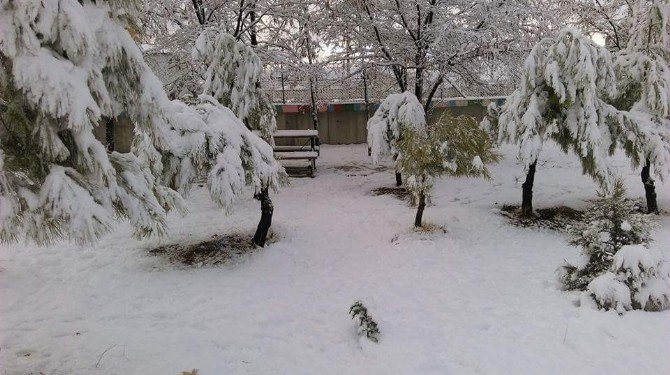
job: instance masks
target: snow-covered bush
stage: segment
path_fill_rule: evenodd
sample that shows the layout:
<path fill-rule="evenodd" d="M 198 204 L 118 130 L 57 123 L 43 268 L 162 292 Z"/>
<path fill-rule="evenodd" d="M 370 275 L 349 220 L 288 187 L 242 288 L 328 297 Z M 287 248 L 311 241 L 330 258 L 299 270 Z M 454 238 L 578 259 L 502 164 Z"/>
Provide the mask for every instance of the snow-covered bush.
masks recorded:
<path fill-rule="evenodd" d="M 454 117 L 446 113 L 428 129 L 424 128 L 407 128 L 397 146 L 400 152 L 397 160 L 398 170 L 406 176 L 406 187 L 412 194 L 414 203 L 418 205 L 417 214 L 415 220 L 415 227 L 421 227 L 423 211 L 432 191 L 434 179 L 442 175 L 476 177 L 489 177 L 485 164 L 497 161 L 499 156 L 493 151 L 491 142 L 486 132 L 480 129 L 475 119 L 467 116 Z"/>
<path fill-rule="evenodd" d="M 252 47 L 246 45 L 220 28 L 208 28 L 202 32 L 196 41 L 193 51 L 193 59 L 205 65 L 205 77 L 203 89 L 203 94 L 212 96 L 225 106 L 230 108 L 239 118 L 253 130 L 258 130 L 264 139 L 271 142 L 272 134 L 276 129 L 276 119 L 274 107 L 269 97 L 261 88 L 260 83 L 263 64 Z"/>
<path fill-rule="evenodd" d="M 623 246 L 640 244 L 646 245 L 651 242 L 650 230 L 653 226 L 653 221 L 647 216 L 636 211 L 634 202 L 626 199 L 625 190 L 621 181 L 617 180 L 613 187 L 611 192 L 600 191 L 594 204 L 584 212 L 583 222 L 576 224 L 569 229 L 570 237 L 570 244 L 581 247 L 584 258 L 584 264 L 580 266 L 567 264 L 559 269 L 559 277 L 565 289 L 570 290 L 584 290 L 593 279 L 603 274 L 612 267 L 614 256 Z"/>
<path fill-rule="evenodd" d="M 642 245 L 625 245 L 614 254 L 611 266 L 606 272 L 591 281 L 582 296 L 582 302 L 586 304 L 594 302 L 597 307 L 607 310 L 613 309 L 620 313 L 630 310 L 639 309 L 650 311 L 658 311 L 670 308 L 670 270 L 666 262 L 660 259 L 656 253 Z"/>
<path fill-rule="evenodd" d="M 367 308 L 363 304 L 361 301 L 356 301 L 350 308 L 349 313 L 353 319 L 358 318 L 359 322 L 358 332 L 360 336 L 364 336 L 370 340 L 374 342 L 378 342 L 380 332 L 377 324 L 368 314 Z"/>
<path fill-rule="evenodd" d="M 590 175 L 603 187 L 609 187 L 615 179 L 607 158 L 613 151 L 622 127 L 622 114 L 608 103 L 607 99 L 616 92 L 616 81 L 610 54 L 605 48 L 599 46 L 575 29 L 562 29 L 556 39 L 543 39 L 533 48 L 522 69 L 521 81 L 516 89 L 508 98 L 502 108 L 497 123 L 487 121 L 497 133 L 498 143 L 514 143 L 519 147 L 518 157 L 527 171 L 527 178 L 523 186 L 522 215 L 532 215 L 532 192 L 536 162 L 545 142 L 552 140 L 558 143 L 564 151 L 573 150 L 580 160 L 584 173 Z"/>
<path fill-rule="evenodd" d="M 128 218 L 139 236 L 165 233 L 166 211 L 172 208 L 184 209 L 179 194 L 161 184 L 155 177 L 160 165 L 160 159 L 153 166 L 143 162 L 155 151 L 154 145 L 172 149 L 177 147 L 167 130 L 171 127 L 171 108 L 161 84 L 145 63 L 141 52 L 127 30 L 133 27 L 137 2 L 130 0 L 121 2 L 64 0 L 58 1 L 27 0 L 17 1 L 0 1 L 0 84 L 2 136 L 0 140 L 0 237 L 3 241 L 27 238 L 43 244 L 61 236 L 78 242 L 92 241 L 109 230 L 116 217 Z M 94 137 L 94 130 L 104 121 L 117 118 L 123 113 L 151 140 L 139 155 L 108 153 L 104 145 Z"/>

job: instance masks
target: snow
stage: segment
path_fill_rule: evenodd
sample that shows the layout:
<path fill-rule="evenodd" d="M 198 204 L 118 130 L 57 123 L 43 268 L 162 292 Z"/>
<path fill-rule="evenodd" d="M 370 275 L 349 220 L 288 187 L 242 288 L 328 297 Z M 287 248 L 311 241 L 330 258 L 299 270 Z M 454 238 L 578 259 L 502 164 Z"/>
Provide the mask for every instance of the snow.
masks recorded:
<path fill-rule="evenodd" d="M 200 375 L 239 373 L 342 374 L 466 374 L 570 373 L 589 374 L 670 374 L 667 339 L 670 334 L 670 312 L 631 311 L 622 316 L 584 306 L 576 307 L 580 293 L 561 292 L 554 280 L 557 266 L 580 257 L 580 248 L 568 246 L 566 236 L 555 231 L 513 227 L 494 209 L 502 204 L 519 202 L 523 167 L 515 161 L 516 147 L 503 147 L 504 160 L 489 167 L 492 180 L 445 178 L 435 180 L 434 206 L 426 207 L 425 222 L 446 227 L 446 232 L 414 232 L 411 228 L 414 210 L 392 196 L 373 196 L 370 189 L 394 185 L 393 169 L 370 165 L 366 145 L 323 146 L 318 161 L 319 173 L 314 179 L 297 179 L 273 197 L 275 208 L 273 227 L 280 240 L 227 266 L 178 270 L 146 252 L 160 243 L 196 242 L 216 234 L 253 231 L 258 219 L 258 203 L 252 199 L 241 201 L 231 215 L 226 215 L 210 198 L 206 188 L 196 188 L 187 202 L 191 213 L 184 218 L 170 213 L 168 237 L 163 240 L 132 240 L 129 224 L 118 228 L 93 247 L 61 243 L 45 248 L 28 245 L 0 246 L 0 347 L 0 362 L 7 374 L 177 374 L 197 367 Z M 549 143 L 544 145 L 538 164 L 534 195 L 537 208 L 563 204 L 583 209 L 595 195 L 596 183 L 581 174 L 579 160 Z M 347 313 L 352 302 L 361 299 L 381 329 L 379 344 L 357 339 L 357 325 Z M 630 170 L 627 159 L 619 154 L 613 163 L 624 176 L 630 195 L 643 195 L 638 172 Z M 662 214 L 653 245 L 667 260 L 670 247 L 670 218 Z M 667 210 L 670 206 L 668 183 L 658 185 L 659 205 Z"/>
<path fill-rule="evenodd" d="M 394 160 L 401 157 L 401 152 L 398 148 L 398 143 L 402 136 L 403 126 L 420 132 L 425 131 L 426 123 L 426 116 L 423 107 L 415 95 L 409 92 L 405 92 L 398 94 L 390 94 L 382 101 L 372 117 L 367 121 L 367 128 L 368 134 L 367 138 L 373 162 L 377 164 L 383 157 L 391 156 Z"/>

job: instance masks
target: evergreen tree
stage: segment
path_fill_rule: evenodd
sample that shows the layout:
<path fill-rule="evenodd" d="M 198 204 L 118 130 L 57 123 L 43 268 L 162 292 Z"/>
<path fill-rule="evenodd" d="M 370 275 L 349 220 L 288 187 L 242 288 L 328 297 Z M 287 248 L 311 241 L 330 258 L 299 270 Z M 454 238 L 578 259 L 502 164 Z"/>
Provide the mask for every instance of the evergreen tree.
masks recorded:
<path fill-rule="evenodd" d="M 609 94 L 616 92 L 614 71 L 609 52 L 575 30 L 568 28 L 561 31 L 556 39 L 544 39 L 534 47 L 523 66 L 521 82 L 502 107 L 497 123 L 488 121 L 497 132 L 497 142 L 515 143 L 519 148 L 518 157 L 526 169 L 527 175 L 523 187 L 521 215 L 533 215 L 532 192 L 537 159 L 545 142 L 552 140 L 558 143 L 565 152 L 572 150 L 579 157 L 584 173 L 591 176 L 604 187 L 610 186 L 613 180 L 613 174 L 607 161 L 609 154 L 613 152 L 624 121 L 620 112 L 606 102 Z"/>
<path fill-rule="evenodd" d="M 252 47 L 245 45 L 230 34 L 216 28 L 208 28 L 202 32 L 196 41 L 192 56 L 206 67 L 203 94 L 211 96 L 230 109 L 245 123 L 248 128 L 259 132 L 262 138 L 272 145 L 273 141 L 272 135 L 276 129 L 276 116 L 274 107 L 269 98 L 261 88 L 260 82 L 262 70 L 262 63 Z M 270 180 L 261 180 L 261 185 L 255 192 L 255 198 L 261 202 L 261 218 L 253 238 L 253 243 L 258 246 L 264 246 L 271 223 L 273 212 L 273 205 L 269 193 L 269 188 L 277 188 L 273 185 L 266 183 Z"/>
<path fill-rule="evenodd" d="M 651 169 L 661 180 L 670 170 L 670 4 L 666 1 L 653 1 L 649 6 L 647 1 L 637 1 L 632 8 L 634 13 L 627 23 L 631 26 L 626 30 L 629 37 L 627 44 L 618 54 L 615 60 L 615 67 L 620 93 L 613 103 L 617 108 L 631 112 L 626 116 L 628 128 L 621 136 L 624 149 L 636 167 L 642 164 L 641 178 L 644 185 L 648 213 L 658 213 L 654 181 L 651 175 Z"/>
<path fill-rule="evenodd" d="M 621 314 L 625 311 L 632 310 L 659 311 L 670 308 L 670 269 L 665 261 L 661 260 L 655 252 L 641 245 L 625 245 L 613 256 L 611 268 L 604 273 L 593 279 L 588 285 L 587 289 L 582 295 L 582 303 L 589 303 L 594 302 L 596 307 L 608 310 L 613 309 Z"/>
<path fill-rule="evenodd" d="M 211 199 L 227 211 L 243 196 L 248 193 L 258 196 L 264 191 L 277 189 L 286 177 L 283 167 L 274 159 L 272 146 L 248 129 L 230 109 L 223 106 L 213 97 L 201 95 L 195 106 L 174 100 L 175 118 L 184 120 L 176 122 L 174 130 L 182 139 L 180 153 L 175 153 L 168 149 L 149 156 L 148 163 L 156 163 L 163 159 L 162 180 L 172 188 L 186 195 L 195 182 L 206 176 Z M 139 133 L 135 140 L 134 149 L 141 150 L 152 143 L 146 133 Z M 254 239 L 254 243 L 263 247 L 267 232 L 264 232 L 261 244 Z"/>
<path fill-rule="evenodd" d="M 5 241 L 27 238 L 43 244 L 62 237 L 79 242 L 93 241 L 108 231 L 116 217 L 128 218 L 139 236 L 165 233 L 166 211 L 172 208 L 184 209 L 178 194 L 164 186 L 155 177 L 156 167 L 143 162 L 148 153 L 155 152 L 154 143 L 173 148 L 175 141 L 166 130 L 171 126 L 171 108 L 160 83 L 145 63 L 140 50 L 127 30 L 134 28 L 137 1 L 53 1 L 0 1 L 0 96 L 5 104 L 0 109 L 0 238 Z M 146 133 L 151 140 L 140 154 L 108 152 L 103 144 L 93 136 L 94 129 L 108 119 L 115 119 L 123 113 L 128 116 L 138 130 Z"/>
<path fill-rule="evenodd" d="M 623 183 L 618 179 L 613 186 L 611 192 L 599 191 L 597 200 L 584 214 L 583 222 L 575 225 L 568 229 L 571 237 L 570 244 L 581 247 L 585 262 L 583 266 L 566 265 L 561 268 L 559 277 L 565 289 L 572 290 L 584 290 L 593 279 L 602 274 L 612 267 L 613 257 L 624 245 L 647 244 L 651 242 L 650 230 L 653 223 L 648 217 L 636 211 L 634 202 L 627 200 Z"/>

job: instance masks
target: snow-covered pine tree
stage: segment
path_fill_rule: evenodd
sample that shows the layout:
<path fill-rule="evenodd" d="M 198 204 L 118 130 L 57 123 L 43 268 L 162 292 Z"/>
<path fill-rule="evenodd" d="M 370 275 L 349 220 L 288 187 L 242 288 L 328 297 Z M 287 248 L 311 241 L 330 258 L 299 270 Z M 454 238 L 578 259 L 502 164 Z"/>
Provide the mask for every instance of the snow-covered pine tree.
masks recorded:
<path fill-rule="evenodd" d="M 213 97 L 201 95 L 195 107 L 178 101 L 173 101 L 176 120 L 174 130 L 182 138 L 180 154 L 167 150 L 160 150 L 162 154 L 150 154 L 149 163 L 164 160 L 163 181 L 171 187 L 185 195 L 195 182 L 206 176 L 211 199 L 227 211 L 243 196 L 248 193 L 258 196 L 263 190 L 276 190 L 286 177 L 283 167 L 274 159 L 272 146 L 248 129 L 231 110 L 223 106 Z M 141 150 L 152 142 L 145 133 L 139 133 L 135 140 L 134 149 Z M 254 243 L 263 247 L 267 234 L 267 230 L 260 239 L 254 238 Z"/>
<path fill-rule="evenodd" d="M 628 42 L 615 58 L 615 70 L 620 93 L 613 103 L 618 109 L 631 112 L 625 116 L 629 128 L 622 134 L 621 141 L 627 154 L 635 166 L 643 165 L 641 176 L 644 186 L 648 213 L 658 213 L 658 208 L 654 183 L 650 169 L 661 179 L 670 172 L 670 3 L 666 0 L 658 1 L 637 1 L 633 6 L 633 15 L 626 24 L 630 25 Z"/>
<path fill-rule="evenodd" d="M 402 183 L 401 173 L 399 170 L 398 160 L 401 152 L 398 145 L 404 134 L 407 129 L 416 129 L 420 131 L 425 131 L 426 125 L 426 116 L 423 107 L 416 97 L 411 92 L 406 92 L 399 94 L 390 94 L 379 106 L 372 117 L 367 121 L 367 142 L 374 165 L 379 162 L 381 158 L 389 156 L 396 162 L 396 183 L 399 187 Z"/>
<path fill-rule="evenodd" d="M 116 217 L 128 218 L 138 236 L 165 232 L 166 210 L 177 207 L 183 210 L 180 195 L 160 184 L 155 177 L 160 168 L 160 158 L 152 166 L 144 162 L 155 151 L 154 144 L 171 149 L 176 148 L 170 133 L 171 110 L 161 84 L 145 63 L 141 52 L 127 30 L 132 27 L 137 9 L 137 1 L 82 1 L 72 0 L 50 1 L 33 0 L 11 1 L 0 1 L 0 96 L 4 104 L 0 108 L 0 237 L 4 242 L 26 238 L 44 244 L 61 237 L 79 242 L 92 241 L 108 231 Z M 144 132 L 150 140 L 138 154 L 108 152 L 92 133 L 106 119 L 114 119 L 123 113 L 128 116 L 138 131 Z"/>
<path fill-rule="evenodd" d="M 499 157 L 493 150 L 489 136 L 484 130 L 480 129 L 476 120 L 468 116 L 454 117 L 448 113 L 444 113 L 437 122 L 431 125 L 427 132 L 425 128 L 407 128 L 397 147 L 401 150 L 398 160 L 399 170 L 406 176 L 406 186 L 412 194 L 413 202 L 418 205 L 414 225 L 421 228 L 423 214 L 426 203 L 430 196 L 435 178 L 443 175 L 475 177 L 489 177 L 488 171 L 485 164 L 497 161 Z"/>
<path fill-rule="evenodd" d="M 559 278 L 566 290 L 584 290 L 594 278 L 602 274 L 612 267 L 613 257 L 623 246 L 640 244 L 647 245 L 651 242 L 650 230 L 654 224 L 648 216 L 637 212 L 633 201 L 626 199 L 626 193 L 622 181 L 617 179 L 610 192 L 603 190 L 598 192 L 598 197 L 592 206 L 584 212 L 583 222 L 576 224 L 569 229 L 570 237 L 570 244 L 581 247 L 584 259 L 583 265 L 577 266 L 567 264 L 559 269 Z"/>
<path fill-rule="evenodd" d="M 613 255 L 612 264 L 608 271 L 593 279 L 588 285 L 587 290 L 583 292 L 581 300 L 582 304 L 593 304 L 597 307 L 607 310 L 614 309 L 620 314 L 629 310 L 662 311 L 670 308 L 670 268 L 666 262 L 660 258 L 657 252 L 642 245 L 625 245 Z"/>
<path fill-rule="evenodd" d="M 575 29 L 562 29 L 556 39 L 544 39 L 535 46 L 524 63 L 521 82 L 503 106 L 497 124 L 498 142 L 515 143 L 519 148 L 518 157 L 525 167 L 527 174 L 523 187 L 521 215 L 533 215 L 532 194 L 536 162 L 546 140 L 554 140 L 566 151 L 573 150 L 580 159 L 584 173 L 590 175 L 600 184 L 606 187 L 611 185 L 613 178 L 607 158 L 613 150 L 621 121 L 620 113 L 604 101 L 610 94 L 616 92 L 614 71 L 609 52 Z"/>
<path fill-rule="evenodd" d="M 277 125 L 274 107 L 269 97 L 262 89 L 260 83 L 262 71 L 262 63 L 253 48 L 239 41 L 233 36 L 218 28 L 207 28 L 200 35 L 196 41 L 193 51 L 193 59 L 200 62 L 206 67 L 203 94 L 211 96 L 218 100 L 221 104 L 231 109 L 250 129 L 259 131 L 262 137 L 270 142 Z"/>
<path fill-rule="evenodd" d="M 276 119 L 274 107 L 268 95 L 262 90 L 260 82 L 262 69 L 262 64 L 254 49 L 238 41 L 224 30 L 216 28 L 208 28 L 203 31 L 196 41 L 193 51 L 193 58 L 201 62 L 206 68 L 203 94 L 211 96 L 230 109 L 244 122 L 248 128 L 259 132 L 262 138 L 272 145 L 273 141 L 272 135 L 276 129 Z M 273 212 L 273 206 L 268 189 L 277 187 L 268 185 L 260 187 L 255 193 L 255 198 L 261 202 L 261 217 L 255 234 L 253 238 L 253 244 L 263 247 L 271 224 Z M 268 182 L 261 179 L 262 183 Z"/>

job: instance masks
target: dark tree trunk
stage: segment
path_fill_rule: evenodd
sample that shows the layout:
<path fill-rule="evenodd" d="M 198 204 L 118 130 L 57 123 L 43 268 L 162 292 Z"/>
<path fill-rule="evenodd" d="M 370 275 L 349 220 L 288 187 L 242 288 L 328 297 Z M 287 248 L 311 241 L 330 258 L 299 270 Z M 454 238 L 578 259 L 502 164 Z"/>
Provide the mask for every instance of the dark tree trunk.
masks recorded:
<path fill-rule="evenodd" d="M 533 216 L 533 207 L 532 203 L 533 187 L 537 160 L 535 160 L 529 167 L 525 181 L 522 185 L 522 195 L 521 216 Z"/>
<path fill-rule="evenodd" d="M 420 193 L 418 205 L 414 225 L 417 228 L 422 226 L 422 218 L 426 203 L 426 201 L 424 193 Z"/>
<path fill-rule="evenodd" d="M 647 212 L 650 213 L 659 214 L 659 211 L 657 201 L 657 196 L 655 190 L 654 180 L 650 177 L 650 161 L 648 158 L 645 165 L 642 170 L 641 174 L 641 178 L 644 185 L 646 199 L 647 205 Z"/>
<path fill-rule="evenodd" d="M 267 237 L 267 235 L 271 225 L 273 213 L 273 204 L 270 198 L 268 188 L 264 188 L 255 198 L 259 200 L 261 204 L 261 217 L 254 236 L 252 241 L 255 246 L 264 247 Z"/>
<path fill-rule="evenodd" d="M 395 173 L 396 185 L 398 187 L 402 185 L 402 177 L 401 173 L 396 171 Z"/>

